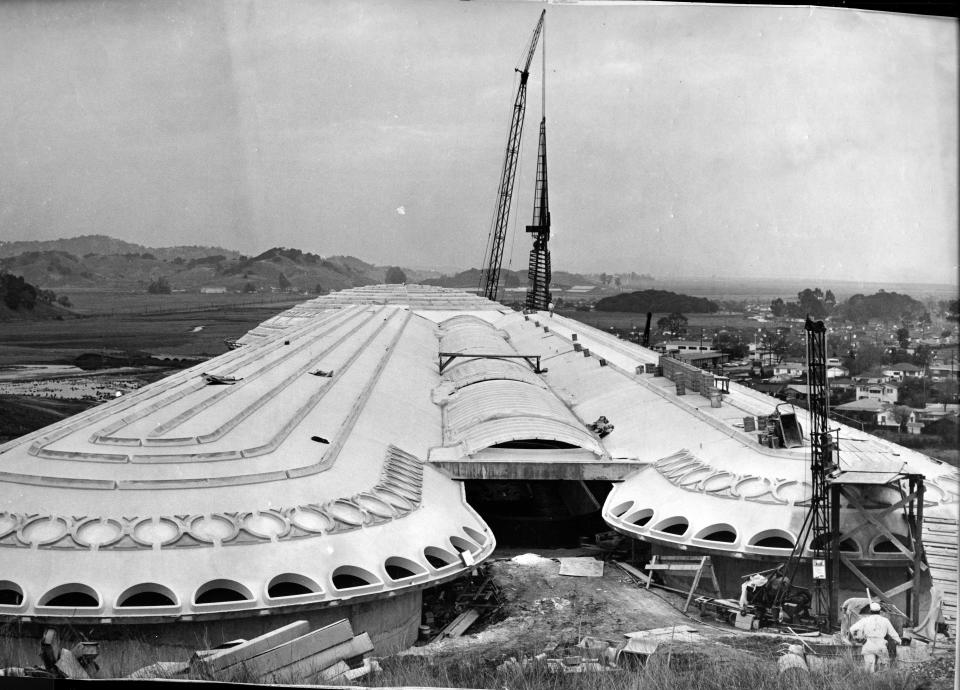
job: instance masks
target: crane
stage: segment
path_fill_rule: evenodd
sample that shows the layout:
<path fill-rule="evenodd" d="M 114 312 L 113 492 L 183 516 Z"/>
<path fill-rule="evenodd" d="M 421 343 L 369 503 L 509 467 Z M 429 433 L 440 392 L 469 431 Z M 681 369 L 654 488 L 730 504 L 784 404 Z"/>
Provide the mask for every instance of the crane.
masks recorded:
<path fill-rule="evenodd" d="M 480 277 L 480 290 L 487 299 L 496 300 L 498 295 L 501 267 L 510 211 L 526 105 L 526 93 L 530 67 L 539 37 L 542 30 L 546 11 L 542 11 L 534 31 L 521 69 L 517 69 L 520 75 L 520 82 L 515 100 L 497 198 L 497 208 L 488 239 L 484 262 Z"/>

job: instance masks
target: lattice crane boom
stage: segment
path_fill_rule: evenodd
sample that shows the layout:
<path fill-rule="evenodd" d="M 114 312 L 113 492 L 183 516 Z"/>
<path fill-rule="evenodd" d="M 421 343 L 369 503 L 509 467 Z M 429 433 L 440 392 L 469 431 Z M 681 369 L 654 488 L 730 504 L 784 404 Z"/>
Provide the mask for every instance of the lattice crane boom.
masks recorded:
<path fill-rule="evenodd" d="M 543 26 L 545 14 L 543 9 L 533 33 L 522 67 L 517 69 L 520 74 L 520 82 L 515 100 L 498 192 L 496 214 L 489 234 L 486 253 L 480 280 L 480 290 L 487 299 L 497 300 L 503 254 L 509 218 L 526 105 L 527 84 L 530 67 Z"/>

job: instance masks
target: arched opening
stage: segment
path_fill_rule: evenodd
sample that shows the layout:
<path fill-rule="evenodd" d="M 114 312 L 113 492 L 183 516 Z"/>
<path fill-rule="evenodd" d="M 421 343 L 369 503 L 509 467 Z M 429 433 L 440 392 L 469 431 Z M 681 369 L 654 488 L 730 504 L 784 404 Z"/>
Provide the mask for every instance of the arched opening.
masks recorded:
<path fill-rule="evenodd" d="M 714 524 L 700 531 L 695 537 L 705 541 L 710 541 L 729 544 L 737 542 L 737 534 L 735 528 L 728 524 Z"/>
<path fill-rule="evenodd" d="M 214 604 L 253 600 L 253 594 L 245 587 L 237 582 L 224 579 L 220 579 L 206 583 L 198 589 L 194 597 L 194 604 Z"/>
<path fill-rule="evenodd" d="M 321 591 L 321 587 L 312 579 L 300 574 L 294 573 L 286 573 L 276 576 L 269 581 L 267 588 L 267 596 L 272 599 L 307 595 L 316 593 Z"/>
<path fill-rule="evenodd" d="M 463 526 L 464 532 L 479 545 L 484 545 L 487 541 L 487 536 L 481 532 L 471 527 L 467 526 Z"/>
<path fill-rule="evenodd" d="M 422 566 L 409 559 L 401 557 L 389 557 L 385 563 L 385 570 L 389 578 L 394 581 L 401 580 L 425 573 L 426 571 Z"/>
<path fill-rule="evenodd" d="M 573 449 L 579 446 L 558 440 L 550 439 L 518 439 L 495 444 L 489 447 L 495 448 L 508 449 L 543 450 Z"/>
<path fill-rule="evenodd" d="M 619 517 L 626 513 L 635 503 L 632 501 L 626 501 L 619 504 L 611 508 L 610 512 L 611 516 L 615 517 Z"/>
<path fill-rule="evenodd" d="M 333 573 L 331 578 L 334 588 L 338 590 L 344 590 L 353 589 L 375 584 L 379 584 L 378 578 L 372 573 L 362 568 L 354 566 L 339 566 Z"/>
<path fill-rule="evenodd" d="M 684 535 L 687 531 L 689 527 L 689 522 L 685 517 L 679 516 L 674 516 L 661 521 L 657 525 L 652 528 L 657 531 L 678 536 Z"/>
<path fill-rule="evenodd" d="M 771 529 L 760 532 L 753 536 L 749 542 L 750 546 L 765 548 L 792 550 L 795 544 L 794 537 L 785 531 L 776 529 Z"/>
<path fill-rule="evenodd" d="M 430 565 L 436 569 L 440 569 L 452 564 L 460 561 L 455 555 L 444 549 L 432 546 L 429 546 L 424 549 L 424 555 Z"/>
<path fill-rule="evenodd" d="M 23 603 L 24 596 L 22 588 L 14 582 L 3 580 L 0 583 L 0 606 L 18 606 Z"/>
<path fill-rule="evenodd" d="M 903 553 L 887 536 L 880 536 L 871 544 L 871 550 L 875 553 Z M 905 547 L 909 544 L 909 538 L 905 535 L 893 533 L 894 535 Z"/>
<path fill-rule="evenodd" d="M 472 553 L 479 550 L 478 549 L 475 544 L 459 536 L 451 536 L 450 541 L 454 548 L 459 552 L 468 552 Z"/>
<path fill-rule="evenodd" d="M 177 606 L 178 602 L 176 595 L 167 587 L 154 583 L 144 583 L 128 588 L 117 599 L 117 608 Z"/>
<path fill-rule="evenodd" d="M 94 589 L 86 585 L 77 583 L 71 583 L 56 587 L 45 594 L 40 600 L 39 605 L 43 606 L 77 608 L 98 608 L 100 604 L 100 597 Z"/>
<path fill-rule="evenodd" d="M 629 513 L 623 518 L 624 522 L 638 526 L 644 526 L 652 519 L 654 512 L 652 509 L 646 508 Z"/>

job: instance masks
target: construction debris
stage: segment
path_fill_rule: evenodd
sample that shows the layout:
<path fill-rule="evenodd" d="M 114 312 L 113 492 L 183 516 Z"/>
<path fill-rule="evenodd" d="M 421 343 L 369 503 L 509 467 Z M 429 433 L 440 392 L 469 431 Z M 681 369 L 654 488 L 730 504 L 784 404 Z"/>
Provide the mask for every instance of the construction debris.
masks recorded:
<path fill-rule="evenodd" d="M 566 557 L 558 559 L 560 563 L 559 575 L 582 577 L 603 577 L 604 562 L 591 557 Z"/>

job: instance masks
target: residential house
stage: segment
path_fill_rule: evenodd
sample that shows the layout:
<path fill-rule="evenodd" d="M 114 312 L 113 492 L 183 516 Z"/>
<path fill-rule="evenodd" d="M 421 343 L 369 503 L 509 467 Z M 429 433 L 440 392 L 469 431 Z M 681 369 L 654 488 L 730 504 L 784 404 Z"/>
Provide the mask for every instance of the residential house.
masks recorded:
<path fill-rule="evenodd" d="M 907 362 L 902 362 L 889 365 L 884 365 L 881 370 L 882 374 L 891 378 L 897 381 L 902 381 L 908 378 L 922 378 L 924 373 L 923 368 Z"/>
<path fill-rule="evenodd" d="M 894 381 L 886 381 L 874 379 L 869 379 L 864 382 L 858 382 L 856 385 L 856 400 L 870 399 L 893 404 L 897 402 L 899 394 L 899 384 Z"/>
<path fill-rule="evenodd" d="M 783 362 L 775 365 L 774 364 L 773 373 L 775 377 L 788 377 L 790 378 L 803 376 L 806 372 L 806 367 L 804 364 L 795 362 Z"/>
<path fill-rule="evenodd" d="M 928 367 L 928 372 L 932 380 L 937 382 L 947 380 L 952 378 L 956 379 L 960 370 L 960 363 L 954 362 L 931 363 Z"/>
<path fill-rule="evenodd" d="M 865 398 L 835 406 L 830 410 L 843 422 L 857 421 L 866 426 L 874 427 L 899 428 L 900 424 L 893 412 L 895 405 L 892 403 L 873 398 Z M 911 410 L 909 416 L 905 421 L 908 427 L 919 430 L 917 410 Z"/>

